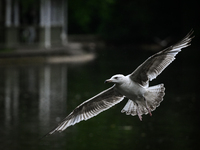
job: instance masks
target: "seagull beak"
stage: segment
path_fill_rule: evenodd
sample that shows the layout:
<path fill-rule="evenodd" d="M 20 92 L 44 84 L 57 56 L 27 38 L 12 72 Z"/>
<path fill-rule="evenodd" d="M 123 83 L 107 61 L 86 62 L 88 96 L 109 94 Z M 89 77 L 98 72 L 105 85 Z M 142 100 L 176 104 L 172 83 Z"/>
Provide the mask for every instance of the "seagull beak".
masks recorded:
<path fill-rule="evenodd" d="M 104 83 L 111 83 L 113 81 L 111 79 L 107 79 L 107 81 L 106 79 Z"/>

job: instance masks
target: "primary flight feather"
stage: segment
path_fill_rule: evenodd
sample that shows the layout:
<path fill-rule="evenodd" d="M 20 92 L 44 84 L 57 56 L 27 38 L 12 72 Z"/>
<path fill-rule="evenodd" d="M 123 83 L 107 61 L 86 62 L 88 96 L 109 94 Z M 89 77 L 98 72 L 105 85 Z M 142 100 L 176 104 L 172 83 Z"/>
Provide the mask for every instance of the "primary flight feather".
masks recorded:
<path fill-rule="evenodd" d="M 142 120 L 142 114 L 148 114 L 152 115 L 152 111 L 156 109 L 160 104 L 163 99 L 165 92 L 164 94 L 165 89 L 163 84 L 152 86 L 149 87 L 149 81 L 154 79 L 174 60 L 176 55 L 180 52 L 182 48 L 188 47 L 193 37 L 192 38 L 193 31 L 191 30 L 181 41 L 155 54 L 150 57 L 144 62 L 134 71 L 130 74 L 125 76 L 121 74 L 114 75 L 109 79 L 104 82 L 109 82 L 114 84 L 112 87 L 87 100 L 78 106 L 65 118 L 63 120 L 59 125 L 47 134 L 52 134 L 58 131 L 60 132 L 64 130 L 68 127 L 73 125 L 83 120 L 89 119 L 108 109 L 113 106 L 122 101 L 125 97 L 129 99 L 127 103 L 124 107 L 121 112 L 125 112 L 127 115 L 131 115 L 133 116 L 138 115 L 139 119 Z"/>

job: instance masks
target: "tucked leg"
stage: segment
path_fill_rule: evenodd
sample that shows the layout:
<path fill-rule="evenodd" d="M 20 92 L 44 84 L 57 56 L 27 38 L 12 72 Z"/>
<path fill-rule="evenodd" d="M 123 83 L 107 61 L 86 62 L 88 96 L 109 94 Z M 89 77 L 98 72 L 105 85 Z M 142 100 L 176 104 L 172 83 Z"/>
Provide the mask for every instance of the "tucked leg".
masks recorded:
<path fill-rule="evenodd" d="M 151 117 L 152 115 L 151 111 L 147 103 L 147 101 L 144 97 L 145 104 L 148 111 L 150 115 Z"/>
<path fill-rule="evenodd" d="M 139 104 L 135 102 L 137 106 L 136 111 L 138 116 L 140 120 L 141 122 L 142 120 L 142 116 L 140 112 L 140 110 L 138 105 Z"/>
<path fill-rule="evenodd" d="M 142 116 L 139 112 L 137 108 L 137 114 L 140 120 L 141 122 L 142 120 Z"/>

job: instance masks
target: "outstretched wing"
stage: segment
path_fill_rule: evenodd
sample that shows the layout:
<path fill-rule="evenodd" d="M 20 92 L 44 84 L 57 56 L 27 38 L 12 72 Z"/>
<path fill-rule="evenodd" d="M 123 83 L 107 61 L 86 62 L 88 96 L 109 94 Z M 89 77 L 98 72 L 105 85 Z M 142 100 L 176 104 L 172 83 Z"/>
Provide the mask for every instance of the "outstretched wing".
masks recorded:
<path fill-rule="evenodd" d="M 102 92 L 88 100 L 84 102 L 75 108 L 60 124 L 54 129 L 50 132 L 47 134 L 52 134 L 57 131 L 61 131 L 60 132 L 64 130 L 68 127 L 73 125 L 83 120 L 86 120 L 91 118 L 108 109 L 123 100 L 124 96 L 117 92 L 114 87 L 112 87 Z"/>
<path fill-rule="evenodd" d="M 170 63 L 174 60 L 176 55 L 181 51 L 181 49 L 189 46 L 192 39 L 191 35 L 193 34 L 193 30 L 191 30 L 181 41 L 176 44 L 169 47 L 157 53 L 150 57 L 143 63 L 132 73 L 130 74 L 130 78 L 134 81 L 139 83 L 143 86 L 148 86 L 149 82 L 150 81 L 156 78 Z"/>

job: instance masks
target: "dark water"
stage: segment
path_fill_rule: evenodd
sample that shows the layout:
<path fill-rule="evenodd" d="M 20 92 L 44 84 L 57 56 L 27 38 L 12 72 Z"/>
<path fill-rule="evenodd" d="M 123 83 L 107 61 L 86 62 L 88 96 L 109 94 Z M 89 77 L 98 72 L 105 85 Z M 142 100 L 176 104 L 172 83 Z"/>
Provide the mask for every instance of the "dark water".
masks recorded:
<path fill-rule="evenodd" d="M 58 124 L 58 122 L 73 110 L 74 108 L 85 100 L 111 86 L 103 83 L 105 79 L 109 78 L 113 75 L 119 73 L 129 74 L 152 53 L 137 52 L 130 49 L 125 49 L 117 50 L 113 49 L 98 52 L 98 57 L 95 61 L 85 64 L 80 65 L 66 64 L 50 65 L 12 66 L 0 68 L 0 150 L 46 150 L 57 149 L 62 150 L 66 149 L 71 150 L 80 149 L 78 150 L 126 149 L 175 150 L 180 149 L 185 150 L 198 149 L 199 141 L 199 105 L 197 80 L 198 74 L 198 64 L 195 63 L 197 56 L 189 52 L 192 48 L 186 50 L 177 56 L 177 60 L 170 65 L 151 85 L 164 83 L 166 88 L 166 94 L 162 103 L 153 113 L 152 118 L 149 115 L 143 116 L 143 122 L 139 121 L 138 117 L 127 116 L 120 112 L 127 100 L 122 101 L 121 103 L 89 120 L 81 122 L 69 128 L 63 132 L 52 135 L 41 140 L 37 140 Z M 187 58 L 191 58 L 188 62 Z"/>

